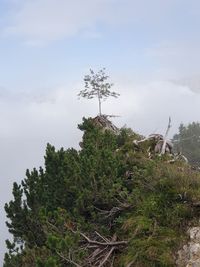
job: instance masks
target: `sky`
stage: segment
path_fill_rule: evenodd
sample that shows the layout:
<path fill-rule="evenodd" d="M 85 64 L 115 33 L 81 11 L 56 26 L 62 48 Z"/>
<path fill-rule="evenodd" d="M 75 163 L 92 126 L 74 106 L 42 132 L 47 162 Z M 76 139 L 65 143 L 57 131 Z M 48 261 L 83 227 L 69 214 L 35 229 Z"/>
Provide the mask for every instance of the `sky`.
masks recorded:
<path fill-rule="evenodd" d="M 95 72 L 104 67 L 114 85 L 113 90 L 121 94 L 118 99 L 109 99 L 102 105 L 103 113 L 119 115 L 113 122 L 120 127 L 125 125 L 142 134 L 146 135 L 157 132 L 163 134 L 166 129 L 169 115 L 172 119 L 172 127 L 170 136 L 177 132 L 181 122 L 186 123 L 200 121 L 200 2 L 195 0 L 83 0 L 0 0 L 0 110 L 1 114 L 0 133 L 0 226 L 1 230 L 0 241 L 0 265 L 5 251 L 5 245 L 4 241 L 8 236 L 5 224 L 4 204 L 12 198 L 12 185 L 14 181 L 20 182 L 25 176 L 26 169 L 43 165 L 46 143 L 51 143 L 58 149 L 62 147 L 77 147 L 81 137 L 81 133 L 77 128 L 77 124 L 81 122 L 83 116 L 95 116 L 98 112 L 98 107 L 96 99 L 90 101 L 82 99 L 78 101 L 77 94 L 83 87 L 83 76 L 88 74 L 91 67 Z"/>

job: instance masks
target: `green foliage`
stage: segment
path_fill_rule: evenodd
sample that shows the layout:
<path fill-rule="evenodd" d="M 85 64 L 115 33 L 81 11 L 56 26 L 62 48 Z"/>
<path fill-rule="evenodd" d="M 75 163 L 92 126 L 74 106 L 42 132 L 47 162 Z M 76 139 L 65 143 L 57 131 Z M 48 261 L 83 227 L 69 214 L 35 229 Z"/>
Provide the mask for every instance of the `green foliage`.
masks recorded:
<path fill-rule="evenodd" d="M 193 165 L 195 166 L 199 166 L 200 164 L 200 123 L 198 122 L 192 122 L 191 124 L 185 125 L 181 124 L 179 128 L 179 133 L 174 135 L 173 139 L 174 147 L 177 152 L 180 152 L 187 157 L 188 161 Z"/>
<path fill-rule="evenodd" d="M 78 96 L 89 99 L 91 99 L 95 97 L 97 97 L 99 105 L 99 115 L 101 115 L 101 107 L 102 101 L 107 99 L 109 97 L 113 97 L 117 98 L 119 95 L 118 93 L 110 91 L 110 90 L 113 85 L 114 84 L 110 83 L 107 81 L 109 77 L 105 72 L 105 68 L 103 68 L 96 73 L 91 69 L 90 68 L 90 73 L 89 75 L 85 75 L 84 80 L 85 85 L 85 89 L 81 90 Z"/>
<path fill-rule="evenodd" d="M 141 138 L 129 129 L 122 129 L 118 136 L 109 131 L 103 131 L 99 128 L 94 126 L 91 119 L 83 119 L 83 123 L 79 127 L 83 132 L 82 150 L 78 151 L 74 149 L 61 149 L 56 151 L 54 147 L 48 144 L 45 157 L 45 168 L 26 172 L 26 178 L 19 184 L 13 183 L 13 200 L 4 206 L 9 220 L 7 225 L 13 237 L 13 242 L 7 241 L 8 252 L 5 256 L 4 267 L 55 267 L 74 266 L 73 261 L 81 266 L 90 253 L 89 249 L 83 245 L 85 241 L 81 232 L 92 238 L 96 232 L 110 239 L 110 237 L 116 235 L 119 240 L 128 240 L 127 246 L 115 252 L 114 266 L 125 266 L 131 262 L 137 267 L 144 266 L 174 266 L 174 253 L 181 242 L 185 239 L 186 227 L 189 223 L 195 222 L 200 214 L 192 207 L 192 202 L 200 200 L 200 174 L 192 170 L 189 165 L 179 162 L 170 165 L 162 158 L 149 159 L 145 150 L 140 150 L 133 145 L 133 140 Z"/>

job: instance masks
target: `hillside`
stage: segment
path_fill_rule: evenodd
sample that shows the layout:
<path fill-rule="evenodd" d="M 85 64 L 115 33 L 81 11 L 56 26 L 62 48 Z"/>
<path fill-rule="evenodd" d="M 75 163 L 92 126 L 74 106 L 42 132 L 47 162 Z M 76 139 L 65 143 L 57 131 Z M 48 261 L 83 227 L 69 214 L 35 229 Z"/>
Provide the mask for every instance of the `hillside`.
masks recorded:
<path fill-rule="evenodd" d="M 177 266 L 177 253 L 188 240 L 187 229 L 191 226 L 197 226 L 199 219 L 200 193 L 200 173 L 185 162 L 184 158 L 172 156 L 169 143 L 165 155 L 161 155 L 154 149 L 158 143 L 154 137 L 146 139 L 128 128 L 118 129 L 105 118 L 101 121 L 90 118 L 83 119 L 83 123 L 79 125 L 79 129 L 84 132 L 79 152 L 73 148 L 56 150 L 52 145 L 48 144 L 45 157 L 45 168 L 35 169 L 31 171 L 27 170 L 26 177 L 20 184 L 14 183 L 13 188 L 13 199 L 5 205 L 8 220 L 7 225 L 13 237 L 13 242 L 7 241 L 8 252 L 5 256 L 4 267 L 51 267 L 78 266 L 86 267 L 93 266 L 122 267 Z M 161 138 L 158 134 L 157 138 Z"/>

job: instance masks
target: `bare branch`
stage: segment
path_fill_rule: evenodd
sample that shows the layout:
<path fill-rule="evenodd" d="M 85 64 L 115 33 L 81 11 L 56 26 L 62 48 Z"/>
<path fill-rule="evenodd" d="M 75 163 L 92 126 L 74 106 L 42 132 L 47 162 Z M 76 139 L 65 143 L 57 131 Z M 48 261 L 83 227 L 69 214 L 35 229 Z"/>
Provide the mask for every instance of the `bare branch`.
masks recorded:
<path fill-rule="evenodd" d="M 169 131 L 171 127 L 171 117 L 169 117 L 169 120 L 166 132 L 163 140 L 163 144 L 162 149 L 160 154 L 162 155 L 165 154 L 166 146 L 167 142 L 167 138 Z"/>
<path fill-rule="evenodd" d="M 57 251 L 56 250 L 56 254 L 65 261 L 69 263 L 73 264 L 77 267 L 83 267 L 72 260 L 68 258 L 67 258 Z"/>
<path fill-rule="evenodd" d="M 100 263 L 98 267 L 102 267 L 108 260 L 111 255 L 115 249 L 116 248 L 112 247 L 101 263 Z"/>
<path fill-rule="evenodd" d="M 94 232 L 102 239 L 106 242 L 109 242 L 109 240 L 101 235 L 96 231 Z"/>
<path fill-rule="evenodd" d="M 128 241 L 121 241 L 111 242 L 113 241 L 107 242 L 100 242 L 93 240 L 92 240 L 85 235 L 85 234 L 80 232 L 80 235 L 85 239 L 86 239 L 87 242 L 91 244 L 103 246 L 115 246 L 124 245 L 128 244 Z"/>

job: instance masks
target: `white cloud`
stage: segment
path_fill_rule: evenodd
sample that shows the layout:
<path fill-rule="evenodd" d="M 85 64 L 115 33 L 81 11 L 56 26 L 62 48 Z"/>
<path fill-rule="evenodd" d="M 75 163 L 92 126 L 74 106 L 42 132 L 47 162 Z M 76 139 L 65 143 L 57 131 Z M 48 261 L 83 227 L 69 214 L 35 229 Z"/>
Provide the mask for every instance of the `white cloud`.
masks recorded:
<path fill-rule="evenodd" d="M 198 87 L 197 82 L 199 74 L 200 64 L 200 57 L 199 50 L 200 40 L 199 38 L 195 40 L 181 41 L 174 41 L 162 42 L 155 45 L 146 49 L 146 56 L 151 60 L 157 65 L 157 75 L 161 79 L 167 79 L 177 81 L 179 81 L 179 84 L 185 85 L 190 87 L 196 91 L 193 87 Z"/>
<path fill-rule="evenodd" d="M 98 112 L 97 99 L 89 100 L 79 100 L 72 90 L 66 86 L 63 86 L 40 95 L 22 93 L 18 95 L 10 92 L 0 93 L 0 112 L 4 115 L 1 120 L 1 128 L 0 135 L 1 139 L 12 139 L 41 140 L 47 142 L 52 140 L 56 146 L 66 145 L 67 146 L 76 145 L 80 136 L 79 132 L 76 127 L 81 120 L 82 116 L 95 116 Z M 102 104 L 103 113 L 122 116 L 118 119 L 116 119 L 116 123 L 122 126 L 125 123 L 142 132 L 148 135 L 152 129 L 157 127 L 161 129 L 170 114 L 174 123 L 174 132 L 177 128 L 178 124 L 182 121 L 187 121 L 197 120 L 200 112 L 200 95 L 193 92 L 186 86 L 179 85 L 172 82 L 164 81 L 139 84 L 130 83 L 126 84 L 121 78 L 121 81 L 117 81 L 114 90 L 118 91 L 121 95 L 118 99 L 110 98 Z M 74 85 L 74 88 L 81 88 L 81 85 Z"/>
<path fill-rule="evenodd" d="M 4 115 L 1 120 L 1 126 L 0 137 L 4 139 L 22 139 L 53 141 L 56 146 L 69 145 L 77 146 L 76 145 L 80 136 L 79 132 L 76 128 L 77 124 L 81 122 L 82 116 L 95 116 L 98 112 L 97 99 L 89 100 L 83 99 L 79 100 L 73 90 L 67 86 L 63 86 L 56 89 L 47 91 L 44 94 L 26 93 L 15 94 L 8 91 L 0 94 L 0 112 Z M 116 119 L 116 123 L 122 126 L 125 123 L 131 126 L 142 133 L 149 134 L 152 129 L 157 127 L 161 129 L 165 124 L 165 122 L 170 114 L 174 123 L 174 130 L 175 132 L 180 122 L 198 120 L 198 115 L 200 112 L 200 95 L 193 92 L 187 86 L 168 81 L 161 81 L 146 83 L 127 83 L 122 79 L 115 82 L 114 90 L 118 91 L 121 95 L 118 99 L 110 98 L 102 104 L 103 113 L 122 116 L 118 119 Z M 83 86 L 77 83 L 73 88 L 80 88 Z"/>
<path fill-rule="evenodd" d="M 135 130 L 145 135 L 148 135 L 156 130 L 161 133 L 164 133 L 170 115 L 172 118 L 172 127 L 170 135 L 172 136 L 177 130 L 181 122 L 186 123 L 199 120 L 200 106 L 199 107 L 200 99 L 200 95 L 194 93 L 186 86 L 181 85 L 168 81 L 155 81 L 142 84 L 135 84 L 133 83 L 126 86 L 121 84 L 120 88 L 124 88 L 121 92 L 122 96 L 119 100 L 119 106 L 113 104 L 112 108 L 114 114 L 122 115 L 122 118 L 118 119 L 121 124 L 125 123 L 130 126 Z"/>
<path fill-rule="evenodd" d="M 124 28 L 132 23 L 133 28 L 137 31 L 138 27 L 143 26 L 150 28 L 157 28 L 167 17 L 169 15 L 170 9 L 176 1 L 168 0 L 170 1 L 153 0 L 148 2 L 145 0 L 89 0 L 34 0 L 10 0 L 10 14 L 7 18 L 7 25 L 3 31 L 5 36 L 20 36 L 26 43 L 34 45 L 40 45 L 50 41 L 58 40 L 69 37 L 86 33 L 86 35 L 92 37 L 92 38 L 101 36 L 101 32 L 99 32 L 98 23 L 118 28 L 121 24 Z"/>
<path fill-rule="evenodd" d="M 26 0 L 28 1 L 23 1 L 19 4 L 18 2 L 18 7 L 17 11 L 15 11 L 13 19 L 10 26 L 5 29 L 4 33 L 8 35 L 15 35 L 24 37 L 30 44 L 38 44 L 49 41 L 62 39 L 66 37 L 70 37 L 82 32 L 86 30 L 89 35 L 89 31 L 94 37 L 94 31 L 96 22 L 103 16 L 104 12 L 104 8 L 109 5 L 110 0 L 106 1 L 94 0 L 87 0 L 83 1 L 77 0 L 70 1 L 66 0 Z"/>

